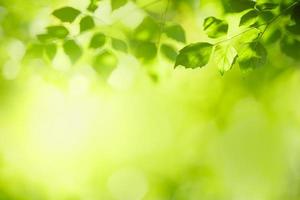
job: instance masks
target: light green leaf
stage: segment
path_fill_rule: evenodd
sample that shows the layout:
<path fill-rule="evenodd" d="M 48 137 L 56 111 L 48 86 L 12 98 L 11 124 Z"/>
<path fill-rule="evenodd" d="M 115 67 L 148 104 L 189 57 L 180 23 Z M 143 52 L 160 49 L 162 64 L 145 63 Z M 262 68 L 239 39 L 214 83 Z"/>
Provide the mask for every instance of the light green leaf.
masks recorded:
<path fill-rule="evenodd" d="M 98 72 L 101 76 L 106 77 L 116 68 L 118 64 L 118 60 L 116 56 L 112 53 L 109 51 L 105 51 L 100 53 L 95 57 L 93 64 L 94 69 Z"/>
<path fill-rule="evenodd" d="M 127 4 L 128 0 L 111 0 L 111 7 L 113 11 L 120 8 L 126 4 Z"/>
<path fill-rule="evenodd" d="M 217 38 L 226 35 L 228 31 L 228 23 L 223 20 L 218 19 L 214 17 L 209 17 L 205 19 L 203 25 L 204 30 L 209 37 L 212 38 Z"/>
<path fill-rule="evenodd" d="M 266 63 L 267 57 L 267 52 L 265 48 L 261 43 L 257 42 L 253 42 L 245 45 L 243 46 L 245 47 L 240 50 L 238 61 L 239 61 L 240 68 L 245 71 L 249 71 L 257 68 L 262 66 Z"/>
<path fill-rule="evenodd" d="M 179 54 L 176 59 L 175 67 L 181 65 L 187 68 L 196 68 L 205 66 L 209 61 L 213 49 L 213 45 L 209 43 L 204 43 L 200 42 L 200 43 L 191 44 L 185 47 L 181 50 L 180 50 Z"/>
<path fill-rule="evenodd" d="M 92 17 L 90 16 L 86 16 L 82 18 L 80 22 L 80 32 L 83 32 L 91 29 L 95 27 L 95 23 Z"/>
<path fill-rule="evenodd" d="M 66 35 L 67 37 L 69 33 L 68 29 L 63 26 L 51 26 L 47 27 L 47 29 L 48 35 L 52 36 L 54 38 L 58 38 L 62 39 L 66 37 Z"/>
<path fill-rule="evenodd" d="M 160 33 L 160 27 L 155 20 L 154 20 L 150 17 L 146 17 L 142 22 L 136 29 L 134 33 L 134 38 L 135 40 L 146 41 L 152 41 L 157 40 Z"/>
<path fill-rule="evenodd" d="M 186 37 L 184 29 L 183 30 L 182 26 L 178 25 L 171 25 L 173 26 L 168 26 L 165 31 L 165 32 L 168 37 L 180 42 L 185 43 L 186 41 Z"/>
<path fill-rule="evenodd" d="M 47 46 L 46 44 L 44 48 L 45 52 L 45 55 L 51 60 L 54 58 L 57 52 L 57 46 L 54 44 L 47 44 Z"/>
<path fill-rule="evenodd" d="M 89 48 L 93 48 L 96 49 L 101 47 L 104 46 L 104 45 L 106 41 L 106 36 L 104 34 L 100 33 L 96 33 L 92 38 L 89 46 L 91 47 Z"/>
<path fill-rule="evenodd" d="M 257 20 L 259 12 L 256 10 L 250 10 L 250 11 L 243 15 L 241 18 L 239 26 L 250 26 L 254 24 Z"/>
<path fill-rule="evenodd" d="M 112 46 L 112 48 L 113 48 L 118 51 L 123 51 L 121 52 L 127 53 L 128 51 L 128 47 L 126 43 L 126 42 L 123 41 L 115 38 L 112 38 L 111 42 Z"/>
<path fill-rule="evenodd" d="M 73 63 L 74 63 L 80 58 L 82 54 L 82 50 L 80 46 L 73 40 L 67 40 L 63 45 L 64 52 L 66 53 L 72 62 Z"/>
<path fill-rule="evenodd" d="M 219 70 L 222 75 L 226 72 L 230 70 L 234 64 L 238 56 L 238 54 L 236 50 L 233 46 L 229 44 L 230 45 L 220 45 L 216 46 L 214 53 L 214 58 L 218 66 Z"/>
<path fill-rule="evenodd" d="M 134 55 L 139 59 L 146 62 L 151 60 L 154 59 L 157 54 L 157 48 L 155 44 L 155 43 L 143 41 L 142 41 L 134 44 Z"/>
<path fill-rule="evenodd" d="M 49 34 L 45 33 L 46 34 L 41 34 L 37 35 L 37 38 L 40 42 L 45 43 L 51 42 L 54 38 L 55 39 L 54 37 Z"/>
<path fill-rule="evenodd" d="M 177 53 L 176 49 L 172 46 L 167 44 L 163 44 L 161 47 L 161 51 L 163 55 L 171 61 L 175 61 L 178 54 Z"/>
<path fill-rule="evenodd" d="M 72 7 L 64 7 L 59 9 L 58 9 L 53 12 L 52 14 L 63 22 L 70 22 L 70 23 L 74 21 L 81 12 L 78 10 Z"/>

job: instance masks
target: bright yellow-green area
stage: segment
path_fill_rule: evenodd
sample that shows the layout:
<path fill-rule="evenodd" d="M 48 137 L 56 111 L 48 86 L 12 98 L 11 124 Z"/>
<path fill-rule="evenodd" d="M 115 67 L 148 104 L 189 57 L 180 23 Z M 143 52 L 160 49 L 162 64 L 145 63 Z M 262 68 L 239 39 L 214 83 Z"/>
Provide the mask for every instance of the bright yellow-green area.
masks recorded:
<path fill-rule="evenodd" d="M 61 51 L 50 64 L 36 59 L 25 65 L 19 64 L 28 42 L 54 19 L 50 15 L 51 11 L 60 6 L 70 5 L 80 8 L 86 6 L 89 1 L 77 0 L 64 1 L 60 0 L 0 0 L 0 7 L 0 200 L 201 200 L 280 200 L 284 199 L 295 200 L 300 198 L 300 156 L 300 95 L 299 91 L 300 77 L 299 64 L 278 53 L 275 47 L 269 47 L 270 58 L 267 65 L 248 74 L 243 73 L 236 67 L 224 76 L 220 75 L 214 62 L 203 68 L 191 70 L 182 68 L 173 69 L 173 64 L 162 58 L 149 66 L 138 62 L 133 56 L 120 53 L 118 66 L 106 80 L 102 79 L 84 58 L 74 67 Z M 197 11 L 192 11 L 183 4 L 174 20 L 181 23 L 186 30 L 188 43 L 206 39 L 202 30 L 202 22 L 205 17 L 218 14 L 220 10 L 219 2 L 205 0 L 196 5 Z M 110 14 L 109 1 L 103 0 L 101 10 L 97 15 L 107 24 L 121 19 L 128 28 L 134 27 L 139 23 L 145 14 L 130 3 L 125 10 Z M 164 10 L 166 2 L 161 2 L 148 7 L 154 10 Z M 158 81 L 153 81 L 149 75 L 149 71 L 157 73 Z M 118 29 L 107 30 L 118 36 Z M 150 1 L 137 1 L 142 5 Z"/>

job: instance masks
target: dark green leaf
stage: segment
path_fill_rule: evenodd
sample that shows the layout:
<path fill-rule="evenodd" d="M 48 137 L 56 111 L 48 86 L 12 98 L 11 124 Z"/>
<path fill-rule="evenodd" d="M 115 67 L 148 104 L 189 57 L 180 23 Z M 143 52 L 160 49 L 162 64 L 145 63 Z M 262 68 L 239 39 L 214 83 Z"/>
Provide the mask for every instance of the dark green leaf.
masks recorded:
<path fill-rule="evenodd" d="M 267 52 L 265 48 L 261 43 L 257 42 L 253 42 L 245 45 L 243 46 L 245 47 L 240 50 L 241 53 L 239 55 L 239 64 L 241 69 L 247 71 L 255 69 L 262 66 L 266 63 L 267 56 Z"/>
<path fill-rule="evenodd" d="M 235 62 L 238 56 L 237 52 L 233 46 L 231 45 L 217 45 L 214 52 L 214 58 L 221 74 L 223 75 L 223 74 L 231 69 Z"/>
<path fill-rule="evenodd" d="M 55 57 L 57 50 L 57 46 L 54 44 L 46 44 L 44 48 L 46 56 L 51 60 Z"/>
<path fill-rule="evenodd" d="M 151 18 L 150 17 L 146 17 L 142 22 L 136 29 L 134 35 L 134 39 L 144 41 L 152 41 L 157 40 L 160 33 L 160 28 L 158 24 Z"/>
<path fill-rule="evenodd" d="M 299 60 L 300 58 L 300 50 L 299 52 L 300 46 L 300 40 L 295 39 L 287 35 L 285 35 L 281 41 L 280 43 L 281 49 L 282 52 L 286 55 L 296 60 Z"/>
<path fill-rule="evenodd" d="M 247 9 L 254 8 L 255 2 L 256 1 L 248 0 L 222 0 L 223 5 L 226 12 L 239 12 L 243 11 Z"/>
<path fill-rule="evenodd" d="M 80 58 L 82 54 L 82 50 L 80 46 L 73 40 L 69 40 L 67 41 L 63 44 L 64 53 L 65 52 L 67 54 L 72 62 L 73 63 L 74 63 Z"/>
<path fill-rule="evenodd" d="M 261 3 L 263 4 L 258 4 L 254 7 L 260 11 L 271 10 L 272 10 L 278 7 L 280 5 L 273 3 Z"/>
<path fill-rule="evenodd" d="M 54 38 L 58 38 L 62 39 L 66 37 L 66 35 L 67 37 L 69 33 L 68 29 L 63 26 L 51 26 L 47 27 L 48 36 L 49 35 Z"/>
<path fill-rule="evenodd" d="M 118 9 L 126 4 L 128 0 L 111 0 L 111 7 L 113 11 L 117 9 Z"/>
<path fill-rule="evenodd" d="M 293 19 L 296 23 L 300 24 L 300 5 L 298 2 L 298 6 L 297 4 L 293 9 L 291 17 L 292 21 Z"/>
<path fill-rule="evenodd" d="M 200 43 L 202 42 L 199 43 L 191 44 L 185 47 L 181 50 L 180 50 L 179 54 L 176 59 L 175 67 L 181 65 L 187 68 L 193 68 L 202 67 L 208 64 L 213 48 L 213 45 L 209 43 Z"/>
<path fill-rule="evenodd" d="M 300 35 L 300 24 L 293 24 L 295 25 L 290 25 L 286 26 L 286 30 L 291 33 L 296 35 Z"/>
<path fill-rule="evenodd" d="M 161 47 L 161 51 L 163 55 L 171 61 L 175 61 L 178 54 L 177 53 L 176 49 L 173 47 L 167 44 L 163 44 Z"/>
<path fill-rule="evenodd" d="M 111 43 L 112 41 L 112 48 L 114 48 L 116 50 L 121 51 L 125 53 L 129 52 L 128 51 L 128 47 L 126 43 L 126 42 L 123 41 L 115 38 L 112 38 Z"/>
<path fill-rule="evenodd" d="M 168 37 L 180 42 L 184 43 L 186 42 L 186 38 L 184 29 L 179 25 L 171 25 L 173 26 L 168 26 L 165 31 L 165 32 Z"/>
<path fill-rule="evenodd" d="M 256 10 L 252 10 L 243 15 L 240 21 L 239 27 L 240 26 L 249 26 L 253 24 L 257 21 L 257 19 L 259 12 Z"/>
<path fill-rule="evenodd" d="M 154 59 L 157 53 L 157 48 L 155 44 L 151 42 L 145 42 L 141 41 L 134 44 L 134 55 L 138 58 L 143 60 L 144 61 L 148 61 Z"/>
<path fill-rule="evenodd" d="M 263 23 L 267 23 L 269 22 L 275 18 L 275 14 L 273 12 L 269 11 L 262 11 L 259 15 L 259 21 L 260 19 Z"/>
<path fill-rule="evenodd" d="M 212 38 L 217 38 L 226 35 L 228 31 L 228 23 L 222 20 L 218 19 L 214 17 L 209 17 L 205 19 L 203 25 L 204 30 L 209 37 Z"/>
<path fill-rule="evenodd" d="M 92 48 L 97 49 L 95 48 L 99 48 L 103 46 L 104 46 L 104 45 L 106 41 L 106 36 L 104 34 L 100 33 L 96 33 L 92 38 L 89 46 Z"/>
<path fill-rule="evenodd" d="M 116 56 L 110 52 L 109 51 L 106 51 L 102 52 L 95 57 L 93 64 L 94 69 L 101 75 L 105 77 L 106 77 L 116 68 L 118 64 L 118 60 Z"/>
<path fill-rule="evenodd" d="M 65 7 L 58 9 L 53 12 L 52 14 L 63 22 L 70 22 L 70 23 L 74 21 L 81 12 L 78 10 L 74 8 L 70 7 Z"/>
<path fill-rule="evenodd" d="M 80 32 L 83 32 L 91 29 L 95 27 L 95 23 L 92 17 L 90 16 L 86 16 L 82 18 L 80 22 Z"/>

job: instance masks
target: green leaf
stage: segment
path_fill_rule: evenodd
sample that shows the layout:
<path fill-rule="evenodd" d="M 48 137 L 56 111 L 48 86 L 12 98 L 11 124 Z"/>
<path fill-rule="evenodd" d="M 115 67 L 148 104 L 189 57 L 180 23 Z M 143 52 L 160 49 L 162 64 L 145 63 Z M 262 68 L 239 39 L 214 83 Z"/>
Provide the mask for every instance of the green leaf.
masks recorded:
<path fill-rule="evenodd" d="M 267 35 L 266 42 L 268 44 L 273 44 L 278 41 L 281 37 L 282 35 L 282 31 L 280 29 L 276 29 L 273 31 L 269 33 L 271 34 Z"/>
<path fill-rule="evenodd" d="M 175 40 L 179 42 L 185 43 L 186 41 L 186 37 L 184 29 L 183 30 L 182 26 L 178 25 L 171 25 L 173 26 L 168 26 L 165 30 L 166 35 L 170 38 Z"/>
<path fill-rule="evenodd" d="M 282 39 L 280 43 L 281 51 L 286 55 L 296 60 L 299 60 L 300 58 L 300 50 L 299 52 L 300 46 L 300 40 L 294 38 L 287 35 L 285 35 Z"/>
<path fill-rule="evenodd" d="M 48 36 L 49 34 L 51 37 L 56 38 L 62 39 L 66 38 L 67 35 L 68 37 L 69 32 L 67 28 L 63 26 L 51 26 L 47 27 Z"/>
<path fill-rule="evenodd" d="M 269 11 L 262 11 L 259 15 L 259 21 L 260 19 L 263 23 L 267 23 L 269 22 L 275 18 L 275 14 L 273 12 Z"/>
<path fill-rule="evenodd" d="M 143 41 L 141 41 L 134 44 L 134 54 L 137 58 L 142 60 L 145 61 L 149 61 L 155 58 L 157 54 L 157 48 L 155 44 L 151 42 Z"/>
<path fill-rule="evenodd" d="M 113 11 L 117 9 L 118 9 L 128 3 L 126 2 L 129 0 L 111 0 L 111 7 Z"/>
<path fill-rule="evenodd" d="M 52 14 L 63 22 L 70 22 L 70 23 L 74 21 L 81 12 L 78 10 L 74 8 L 70 7 L 65 7 L 58 9 L 53 12 Z"/>
<path fill-rule="evenodd" d="M 53 36 L 52 36 L 49 34 L 39 34 L 38 36 L 37 34 L 37 38 L 40 42 L 44 43 L 48 43 L 52 41 L 54 39 Z"/>
<path fill-rule="evenodd" d="M 127 53 L 128 51 L 128 47 L 126 43 L 126 42 L 123 41 L 115 38 L 112 38 L 111 42 L 112 46 L 112 48 L 113 48 L 118 51 L 123 51 L 121 52 Z"/>
<path fill-rule="evenodd" d="M 51 60 L 54 58 L 57 52 L 57 46 L 54 44 L 49 44 L 45 45 L 45 48 L 44 48 L 46 56 Z"/>
<path fill-rule="evenodd" d="M 89 47 L 90 45 L 90 48 L 96 49 L 104 46 L 106 41 L 106 36 L 104 34 L 100 33 L 96 33 L 92 38 Z"/>
<path fill-rule="evenodd" d="M 257 68 L 263 66 L 266 62 L 267 56 L 267 52 L 265 48 L 261 43 L 257 42 L 252 42 L 247 44 L 239 51 L 242 53 L 239 53 L 239 64 L 241 69 L 245 71 L 249 71 Z"/>
<path fill-rule="evenodd" d="M 98 8 L 98 1 L 100 0 L 90 0 L 90 4 L 88 5 L 87 10 L 91 12 L 95 12 Z"/>
<path fill-rule="evenodd" d="M 209 17 L 205 19 L 203 25 L 204 30 L 209 37 L 212 38 L 217 38 L 226 35 L 228 31 L 228 23 L 223 20 L 218 19 L 214 17 Z"/>
<path fill-rule="evenodd" d="M 30 44 L 27 49 L 26 51 L 25 58 L 42 58 L 43 54 L 44 46 L 45 45 L 39 44 L 33 43 L 35 44 Z"/>
<path fill-rule="evenodd" d="M 80 46 L 73 40 L 67 40 L 63 45 L 64 52 L 66 53 L 72 62 L 73 63 L 74 63 L 80 58 L 82 54 L 82 50 Z"/>
<path fill-rule="evenodd" d="M 202 67 L 208 64 L 213 48 L 213 45 L 209 43 L 204 43 L 200 42 L 200 43 L 191 44 L 187 46 L 180 50 L 179 54 L 176 59 L 175 67 L 181 65 L 187 68 L 193 68 Z"/>
<path fill-rule="evenodd" d="M 293 24 L 295 25 L 290 25 L 286 26 L 286 30 L 291 33 L 295 35 L 300 35 L 300 24 Z"/>
<path fill-rule="evenodd" d="M 214 52 L 214 58 L 221 74 L 223 75 L 226 72 L 230 70 L 235 63 L 238 56 L 238 54 L 235 48 L 231 45 L 217 45 Z"/>
<path fill-rule="evenodd" d="M 104 52 L 99 53 L 95 58 L 93 62 L 93 66 L 96 71 L 101 75 L 105 77 L 106 77 L 116 68 L 118 64 L 118 60 L 116 56 L 112 53 L 108 51 L 104 51 Z"/>
<path fill-rule="evenodd" d="M 173 46 L 167 44 L 163 44 L 161 47 L 161 51 L 163 55 L 171 61 L 175 61 L 178 54 L 176 50 Z"/>
<path fill-rule="evenodd" d="M 299 24 L 300 22 L 300 5 L 298 2 L 298 6 L 297 4 L 293 9 L 291 17 L 292 21 L 293 20 L 297 23 Z"/>
<path fill-rule="evenodd" d="M 90 16 L 86 16 L 82 18 L 80 22 L 80 32 L 83 32 L 91 29 L 95 27 L 95 23 L 92 17 Z"/>
<path fill-rule="evenodd" d="M 136 29 L 133 36 L 135 40 L 146 41 L 152 41 L 157 40 L 160 33 L 160 27 L 152 18 L 148 17 L 146 17 L 142 22 Z"/>
<path fill-rule="evenodd" d="M 259 12 L 256 10 L 250 10 L 250 11 L 243 15 L 241 18 L 239 26 L 249 26 L 254 24 L 257 20 Z"/>
<path fill-rule="evenodd" d="M 255 8 L 260 11 L 271 10 L 272 10 L 278 7 L 280 5 L 273 3 L 261 3 L 263 4 L 259 4 L 255 5 Z"/>
<path fill-rule="evenodd" d="M 250 0 L 221 0 L 223 4 L 224 8 L 226 12 L 239 12 L 243 11 L 247 9 L 254 8 L 255 2 L 256 1 Z"/>

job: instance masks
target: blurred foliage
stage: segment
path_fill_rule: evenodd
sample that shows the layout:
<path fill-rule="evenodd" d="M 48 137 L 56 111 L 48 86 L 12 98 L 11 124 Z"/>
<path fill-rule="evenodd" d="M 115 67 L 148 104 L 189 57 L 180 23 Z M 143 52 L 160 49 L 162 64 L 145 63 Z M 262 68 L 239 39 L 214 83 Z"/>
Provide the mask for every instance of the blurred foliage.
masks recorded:
<path fill-rule="evenodd" d="M 203 200 L 220 199 L 296 200 L 300 198 L 300 154 L 299 57 L 300 42 L 299 33 L 299 1 L 285 0 L 177 0 L 26 0 L 0 0 L 0 200 L 31 200 L 35 199 L 64 200 L 76 199 L 89 200 Z"/>

